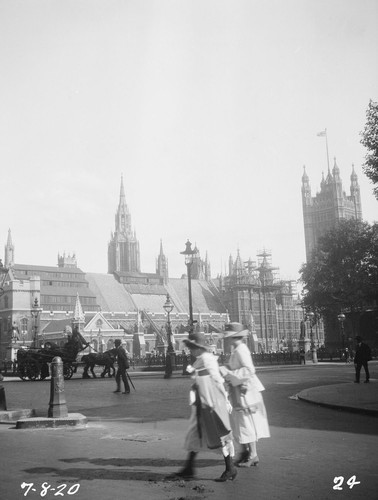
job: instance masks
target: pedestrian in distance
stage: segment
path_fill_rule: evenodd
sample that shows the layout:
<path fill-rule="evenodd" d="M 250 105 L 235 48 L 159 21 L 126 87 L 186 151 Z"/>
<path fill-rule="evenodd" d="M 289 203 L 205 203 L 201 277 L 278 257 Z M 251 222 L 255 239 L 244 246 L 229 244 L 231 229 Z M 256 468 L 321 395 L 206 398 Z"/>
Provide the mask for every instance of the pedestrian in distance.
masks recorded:
<path fill-rule="evenodd" d="M 224 338 L 230 340 L 232 344 L 232 350 L 228 366 L 221 366 L 220 370 L 228 385 L 232 408 L 231 421 L 234 438 L 239 448 L 239 454 L 234 464 L 240 467 L 258 466 L 259 458 L 257 454 L 257 439 L 270 437 L 270 433 L 266 411 L 261 392 L 263 391 L 264 387 L 257 376 L 249 348 L 243 340 L 250 332 L 239 323 L 234 322 L 225 325 Z"/>
<path fill-rule="evenodd" d="M 182 479 L 187 480 L 195 478 L 195 469 L 194 465 L 197 454 L 201 451 L 213 450 L 217 451 L 221 450 L 224 458 L 225 470 L 215 481 L 222 482 L 236 479 L 237 471 L 233 463 L 234 449 L 231 429 L 230 416 L 231 408 L 224 385 L 224 380 L 220 373 L 217 358 L 208 350 L 204 333 L 194 332 L 184 342 L 195 359 L 193 366 L 189 365 L 186 370 L 192 375 L 193 383 L 190 393 L 191 414 L 184 446 L 188 453 L 185 465 L 180 471 L 168 477 L 168 479 Z"/>
<path fill-rule="evenodd" d="M 360 383 L 360 374 L 362 366 L 364 367 L 366 380 L 365 378 L 364 383 L 369 383 L 370 375 L 369 373 L 368 362 L 372 359 L 370 347 L 362 341 L 362 337 L 360 336 L 355 337 L 357 345 L 354 359 L 355 371 L 355 383 Z"/>
<path fill-rule="evenodd" d="M 345 348 L 344 356 L 344 360 L 346 364 L 352 363 L 351 362 L 351 354 L 348 348 Z"/>
<path fill-rule="evenodd" d="M 300 364 L 302 364 L 302 361 L 305 366 L 306 362 L 306 356 L 305 352 L 303 348 L 301 348 L 299 353 L 300 357 Z"/>
<path fill-rule="evenodd" d="M 122 343 L 120 339 L 116 339 L 114 342 L 115 347 L 115 351 L 117 358 L 117 362 L 118 366 L 115 379 L 116 380 L 117 388 L 114 392 L 117 393 L 121 392 L 121 377 L 124 385 L 124 390 L 123 394 L 130 394 L 130 388 L 127 377 L 127 371 L 126 371 L 129 367 L 129 362 L 126 351 L 122 346 Z"/>

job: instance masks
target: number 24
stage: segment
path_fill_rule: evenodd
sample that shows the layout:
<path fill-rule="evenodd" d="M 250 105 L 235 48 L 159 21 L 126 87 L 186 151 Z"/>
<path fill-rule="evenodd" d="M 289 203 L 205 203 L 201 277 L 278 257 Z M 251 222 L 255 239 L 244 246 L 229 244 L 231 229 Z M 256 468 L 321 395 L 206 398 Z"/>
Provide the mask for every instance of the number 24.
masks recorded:
<path fill-rule="evenodd" d="M 344 477 L 342 476 L 337 476 L 339 477 L 334 477 L 333 483 L 334 481 L 335 485 L 333 488 L 335 490 L 341 490 L 343 489 L 341 485 L 342 485 L 344 481 Z M 351 490 L 355 485 L 360 484 L 360 481 L 358 481 L 357 482 L 355 474 L 348 479 L 346 483 L 349 487 Z"/>

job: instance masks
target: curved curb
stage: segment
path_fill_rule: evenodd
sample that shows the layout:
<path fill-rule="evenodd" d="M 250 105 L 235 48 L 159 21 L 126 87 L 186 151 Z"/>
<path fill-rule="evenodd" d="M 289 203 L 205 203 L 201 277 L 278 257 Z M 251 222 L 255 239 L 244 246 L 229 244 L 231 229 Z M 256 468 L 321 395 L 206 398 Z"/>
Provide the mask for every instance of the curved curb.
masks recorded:
<path fill-rule="evenodd" d="M 296 394 L 296 398 L 302 401 L 312 404 L 338 410 L 345 411 L 373 416 L 378 416 L 378 409 L 373 409 L 362 406 L 354 406 L 350 404 L 346 404 L 324 401 L 326 400 L 319 399 L 319 397 L 310 397 L 310 393 L 312 389 L 307 389 Z M 314 389 L 319 389 L 319 387 L 315 387 Z M 328 385 L 324 387 L 329 387 Z"/>

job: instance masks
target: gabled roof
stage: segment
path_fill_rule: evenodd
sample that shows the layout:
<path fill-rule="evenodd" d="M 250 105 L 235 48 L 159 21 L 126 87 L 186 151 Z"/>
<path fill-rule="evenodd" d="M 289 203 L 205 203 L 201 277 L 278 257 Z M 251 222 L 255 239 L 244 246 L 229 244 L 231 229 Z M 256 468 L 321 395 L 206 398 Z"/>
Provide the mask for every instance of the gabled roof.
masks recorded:
<path fill-rule="evenodd" d="M 86 278 L 89 284 L 90 289 L 93 291 L 97 298 L 97 303 L 103 311 L 115 312 L 124 311 L 136 311 L 137 309 L 131 297 L 127 292 L 122 284 L 117 281 L 112 274 L 87 273 Z"/>
<path fill-rule="evenodd" d="M 204 313 L 208 312 L 213 313 L 224 313 L 227 311 L 219 299 L 219 298 L 211 289 L 208 282 L 205 280 L 191 280 L 192 298 L 193 313 Z M 166 287 L 167 291 L 170 295 L 172 301 L 178 309 L 176 312 L 189 312 L 189 303 L 188 284 L 187 279 L 177 279 L 169 279 L 169 283 Z"/>
<path fill-rule="evenodd" d="M 103 311 L 126 312 L 141 310 L 145 310 L 156 313 L 164 312 L 163 306 L 166 300 L 166 295 L 168 292 L 174 305 L 174 313 L 189 313 L 188 283 L 186 279 L 169 279 L 168 285 L 144 284 L 120 284 L 112 274 L 107 274 L 87 273 L 86 277 L 91 289 L 96 295 L 98 303 Z M 192 304 L 194 313 L 225 313 L 226 310 L 217 295 L 206 280 L 192 280 L 191 284 L 192 292 Z"/>
<path fill-rule="evenodd" d="M 114 329 L 114 327 L 105 317 L 101 312 L 97 312 L 87 323 L 86 321 L 85 328 L 87 330 L 97 330 L 98 328 L 97 324 L 98 320 L 101 320 L 102 324 L 101 329 L 103 330 L 110 329 Z"/>
<path fill-rule="evenodd" d="M 136 284 L 132 283 L 130 284 L 124 284 L 125 289 L 132 295 L 137 294 L 144 295 L 142 294 L 151 295 L 166 295 L 167 291 L 164 285 L 154 284 Z"/>

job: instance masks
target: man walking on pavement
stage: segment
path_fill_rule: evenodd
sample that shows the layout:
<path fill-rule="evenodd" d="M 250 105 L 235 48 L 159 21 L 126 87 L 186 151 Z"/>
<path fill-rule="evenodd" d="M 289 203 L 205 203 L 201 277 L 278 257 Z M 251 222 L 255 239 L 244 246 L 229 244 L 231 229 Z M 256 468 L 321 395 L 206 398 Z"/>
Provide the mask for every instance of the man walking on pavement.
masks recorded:
<path fill-rule="evenodd" d="M 121 377 L 123 382 L 125 390 L 124 394 L 130 394 L 130 388 L 127 377 L 127 373 L 126 371 L 129 367 L 129 363 L 127 355 L 125 349 L 122 347 L 120 338 L 114 341 L 115 347 L 115 352 L 117 357 L 117 361 L 118 367 L 115 379 L 117 384 L 117 388 L 114 392 L 116 393 L 121 392 Z"/>
<path fill-rule="evenodd" d="M 355 355 L 354 360 L 356 375 L 355 383 L 360 383 L 360 373 L 362 366 L 364 367 L 366 379 L 364 383 L 369 383 L 370 375 L 369 376 L 368 361 L 372 360 L 370 347 L 362 341 L 361 335 L 356 337 L 357 346 Z"/>

